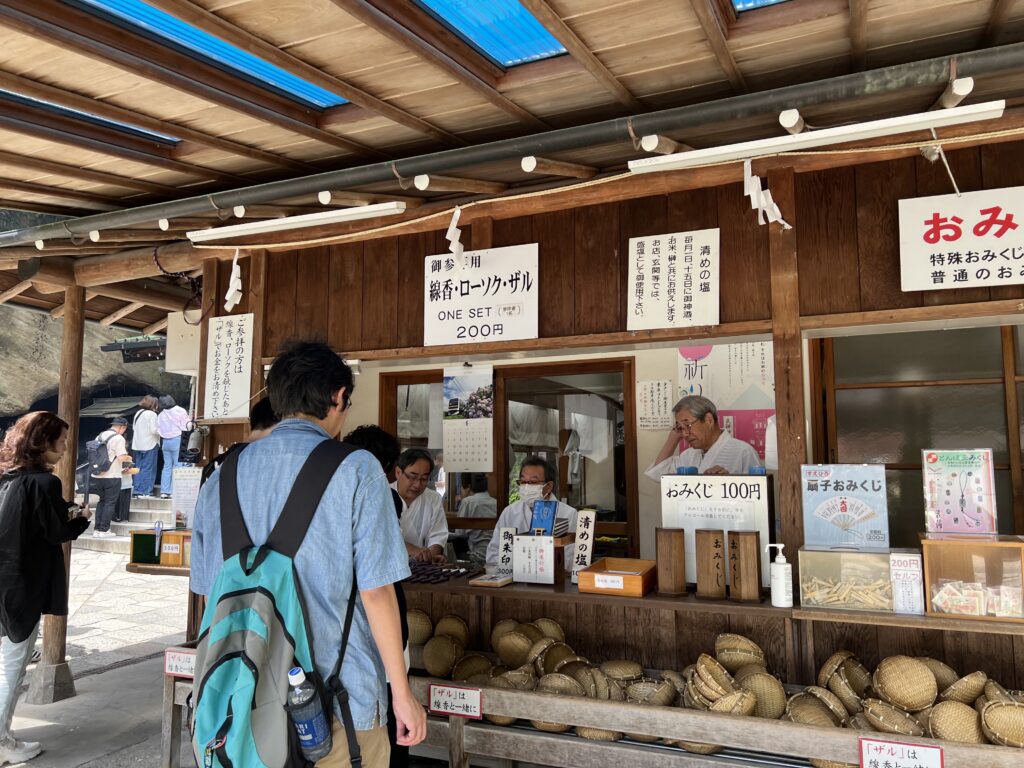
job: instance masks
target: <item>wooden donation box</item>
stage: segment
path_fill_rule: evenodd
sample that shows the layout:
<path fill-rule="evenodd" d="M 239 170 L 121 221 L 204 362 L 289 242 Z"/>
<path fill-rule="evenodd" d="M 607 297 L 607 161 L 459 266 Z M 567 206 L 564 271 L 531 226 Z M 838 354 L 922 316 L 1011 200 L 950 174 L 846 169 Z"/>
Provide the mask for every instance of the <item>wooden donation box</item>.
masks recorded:
<path fill-rule="evenodd" d="M 656 561 L 639 559 L 609 557 L 601 559 L 579 572 L 579 591 L 585 593 L 618 595 L 632 597 L 642 597 L 654 588 L 656 575 Z"/>

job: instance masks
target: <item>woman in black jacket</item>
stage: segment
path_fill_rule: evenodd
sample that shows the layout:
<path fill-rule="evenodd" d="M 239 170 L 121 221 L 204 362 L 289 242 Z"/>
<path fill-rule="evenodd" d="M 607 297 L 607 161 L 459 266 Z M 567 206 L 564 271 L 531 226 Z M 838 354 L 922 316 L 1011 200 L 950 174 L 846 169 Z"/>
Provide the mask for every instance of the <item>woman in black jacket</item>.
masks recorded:
<path fill-rule="evenodd" d="M 41 615 L 66 615 L 68 607 L 67 574 L 61 545 L 78 537 L 89 526 L 88 515 L 63 498 L 61 481 L 52 474 L 53 467 L 65 453 L 68 425 L 54 414 L 40 411 L 26 414 L 9 429 L 0 448 L 0 765 L 23 762 L 36 756 L 41 750 L 39 743 L 17 741 L 10 730 L 18 694 L 38 632 Z"/>

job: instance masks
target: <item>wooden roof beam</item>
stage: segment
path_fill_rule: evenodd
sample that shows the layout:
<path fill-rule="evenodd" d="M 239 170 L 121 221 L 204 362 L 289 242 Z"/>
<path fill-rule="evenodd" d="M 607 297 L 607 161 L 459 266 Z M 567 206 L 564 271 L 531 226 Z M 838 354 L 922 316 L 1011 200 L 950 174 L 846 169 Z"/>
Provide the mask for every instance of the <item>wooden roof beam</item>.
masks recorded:
<path fill-rule="evenodd" d="M 489 103 L 505 112 L 531 128 L 546 129 L 550 126 L 499 92 L 495 83 L 488 83 L 454 59 L 447 51 L 437 47 L 416 34 L 397 20 L 365 0 L 330 0 L 337 6 L 362 23 L 406 48 L 422 59 L 439 68 L 454 78 L 462 85 L 469 88 L 485 99 Z"/>
<path fill-rule="evenodd" d="M 867 28 L 867 17 L 869 0 L 849 0 L 849 14 L 850 18 L 849 29 L 851 48 L 852 67 L 854 71 L 860 71 L 866 68 L 867 42 L 866 38 Z"/>
<path fill-rule="evenodd" d="M 520 0 L 521 4 L 534 15 L 537 19 L 598 82 L 624 105 L 634 112 L 643 112 L 647 109 L 611 72 L 583 42 L 565 22 L 550 6 L 546 0 Z"/>
<path fill-rule="evenodd" d="M 0 3 L 0 24 L 32 36 L 124 69 L 144 78 L 169 86 L 227 108 L 243 113 L 284 129 L 361 156 L 381 157 L 381 153 L 359 143 L 320 129 L 316 123 L 316 111 L 166 46 L 154 45 L 144 38 L 126 35 L 124 30 L 92 14 L 53 0 L 39 0 L 30 7 L 24 6 L 14 9 Z"/>
<path fill-rule="evenodd" d="M 988 47 L 994 45 L 1003 26 L 1014 4 L 1013 0 L 994 0 L 983 37 L 983 46 Z"/>
<path fill-rule="evenodd" d="M 84 208 L 100 211 L 108 211 L 117 210 L 122 207 L 119 201 L 109 197 L 88 192 L 5 178 L 0 178 L 0 189 L 56 198 L 76 202 Z"/>
<path fill-rule="evenodd" d="M 197 249 L 188 242 L 177 241 L 153 247 L 128 249 L 74 260 L 75 283 L 91 289 L 111 283 L 160 275 L 161 269 L 172 273 L 189 271 L 200 267 L 204 259 L 215 258 L 225 260 L 233 257 L 236 248 Z"/>
<path fill-rule="evenodd" d="M 178 233 L 160 230 L 128 230 L 107 229 L 103 230 L 93 230 L 88 233 L 88 238 L 91 243 L 143 243 L 159 241 L 170 241 L 183 239 Z"/>
<path fill-rule="evenodd" d="M 161 219 L 156 223 L 156 227 L 163 232 L 172 231 L 186 231 L 207 228 L 214 226 L 219 222 L 215 219 L 195 217 L 183 217 L 181 218 Z"/>
<path fill-rule="evenodd" d="M 229 140 L 207 134 L 184 125 L 170 122 L 112 104 L 6 72 L 0 71 L 0 88 L 105 119 L 124 123 L 159 133 L 188 142 L 190 147 L 204 147 L 278 166 L 307 172 L 315 169 L 311 165 Z"/>
<path fill-rule="evenodd" d="M 99 320 L 100 325 L 108 327 L 146 306 L 143 302 L 132 302 Z"/>
<path fill-rule="evenodd" d="M 644 151 L 649 153 L 664 154 L 673 154 L 688 151 L 692 151 L 694 148 L 688 145 L 657 134 L 652 134 L 641 137 L 640 148 Z"/>
<path fill-rule="evenodd" d="M 168 323 L 168 318 L 165 317 L 147 326 L 143 330 L 143 335 L 152 335 L 162 331 L 166 330 Z"/>
<path fill-rule="evenodd" d="M 173 187 L 117 175 L 59 163 L 36 157 L 16 154 L 8 151 L 0 150 L 0 163 L 59 176 L 115 186 L 166 197 L 179 195 L 180 191 Z"/>
<path fill-rule="evenodd" d="M 326 190 L 317 193 L 316 200 L 320 205 L 329 206 L 360 206 L 392 201 L 405 203 L 406 209 L 418 207 L 424 202 L 423 198 L 408 196 L 373 193 L 344 190 L 334 191 Z"/>
<path fill-rule="evenodd" d="M 187 0 L 151 0 L 151 4 L 203 30 L 256 55 L 274 65 L 344 98 L 353 104 L 376 113 L 396 123 L 449 144 L 465 144 L 458 137 L 412 114 L 376 97 L 340 78 L 329 74 Z M 318 122 L 319 128 L 325 128 L 332 123 L 322 120 Z"/>
<path fill-rule="evenodd" d="M 527 156 L 521 159 L 521 167 L 524 172 L 531 173 L 585 179 L 593 178 L 597 173 L 597 169 L 591 166 L 569 162 L 559 161 L 533 156 Z"/>
<path fill-rule="evenodd" d="M 466 192 L 476 194 L 498 194 L 507 190 L 507 185 L 500 182 L 493 182 L 482 180 L 422 174 L 415 177 L 414 182 L 415 188 L 421 191 L 444 192 Z"/>
<path fill-rule="evenodd" d="M 66 206 L 27 201 L 5 198 L 0 198 L 0 209 L 6 209 L 48 214 L 76 217 L 87 215 L 91 212 L 78 208 L 74 208 Z"/>
<path fill-rule="evenodd" d="M 727 26 L 720 17 L 718 8 L 714 0 L 690 0 L 691 6 L 703 30 L 709 44 L 718 61 L 719 65 L 736 92 L 745 93 L 748 89 L 745 79 L 736 62 L 728 46 L 727 39 Z"/>
<path fill-rule="evenodd" d="M 24 280 L 3 291 L 0 295 L 0 304 L 4 304 L 9 300 L 19 295 L 32 287 L 32 282 L 29 280 Z"/>

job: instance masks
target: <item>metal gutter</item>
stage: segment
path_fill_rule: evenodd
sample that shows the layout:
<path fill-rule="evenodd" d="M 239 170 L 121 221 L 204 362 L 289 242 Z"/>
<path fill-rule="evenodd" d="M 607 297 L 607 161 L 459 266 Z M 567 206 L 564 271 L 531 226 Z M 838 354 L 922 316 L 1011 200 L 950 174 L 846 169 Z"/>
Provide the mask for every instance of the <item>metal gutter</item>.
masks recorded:
<path fill-rule="evenodd" d="M 944 86 L 949 80 L 953 61 L 959 77 L 978 76 L 1012 69 L 1024 69 L 1024 42 L 953 56 L 947 56 L 727 98 L 712 102 L 667 109 L 628 118 L 622 118 L 412 157 L 255 185 L 238 189 L 78 218 L 55 223 L 0 233 L 0 246 L 16 245 L 105 229 L 131 226 L 166 218 L 193 216 L 239 205 L 253 205 L 326 190 L 343 189 L 393 180 L 396 174 L 407 179 L 419 174 L 448 173 L 461 168 L 612 143 L 631 141 L 631 135 L 660 134 L 798 108 L 931 86 Z"/>

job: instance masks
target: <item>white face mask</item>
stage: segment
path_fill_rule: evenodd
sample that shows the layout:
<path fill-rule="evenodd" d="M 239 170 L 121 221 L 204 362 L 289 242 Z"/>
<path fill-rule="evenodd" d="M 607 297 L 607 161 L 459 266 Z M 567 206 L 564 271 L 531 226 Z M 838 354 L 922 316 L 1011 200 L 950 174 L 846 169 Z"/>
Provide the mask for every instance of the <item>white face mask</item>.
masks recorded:
<path fill-rule="evenodd" d="M 518 491 L 520 499 L 530 505 L 537 500 L 544 498 L 544 485 L 519 484 Z"/>

